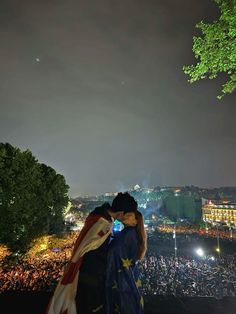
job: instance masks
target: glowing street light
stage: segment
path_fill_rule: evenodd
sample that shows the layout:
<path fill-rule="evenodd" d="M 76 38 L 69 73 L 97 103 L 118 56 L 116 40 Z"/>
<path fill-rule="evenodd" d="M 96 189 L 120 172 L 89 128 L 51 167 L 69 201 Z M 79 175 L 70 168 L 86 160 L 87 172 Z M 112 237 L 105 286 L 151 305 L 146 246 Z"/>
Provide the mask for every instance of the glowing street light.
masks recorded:
<path fill-rule="evenodd" d="M 219 233 L 218 224 L 216 225 L 217 229 L 217 247 L 216 251 L 218 252 L 219 258 L 220 256 L 220 250 L 219 237 Z"/>
<path fill-rule="evenodd" d="M 196 253 L 201 257 L 205 256 L 204 255 L 204 252 L 202 248 L 198 248 L 197 250 L 196 248 Z"/>
<path fill-rule="evenodd" d="M 177 257 L 177 250 L 176 235 L 176 225 L 174 225 L 173 235 L 174 241 L 174 253 L 176 259 Z"/>

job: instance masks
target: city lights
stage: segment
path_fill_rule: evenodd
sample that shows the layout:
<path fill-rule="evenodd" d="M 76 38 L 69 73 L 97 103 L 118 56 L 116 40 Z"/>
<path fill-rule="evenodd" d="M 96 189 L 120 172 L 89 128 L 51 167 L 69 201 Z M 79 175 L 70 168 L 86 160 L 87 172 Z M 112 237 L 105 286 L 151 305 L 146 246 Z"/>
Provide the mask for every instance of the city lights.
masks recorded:
<path fill-rule="evenodd" d="M 202 248 L 198 248 L 197 250 L 196 248 L 196 254 L 197 252 L 198 256 L 203 257 L 204 256 L 204 252 Z"/>

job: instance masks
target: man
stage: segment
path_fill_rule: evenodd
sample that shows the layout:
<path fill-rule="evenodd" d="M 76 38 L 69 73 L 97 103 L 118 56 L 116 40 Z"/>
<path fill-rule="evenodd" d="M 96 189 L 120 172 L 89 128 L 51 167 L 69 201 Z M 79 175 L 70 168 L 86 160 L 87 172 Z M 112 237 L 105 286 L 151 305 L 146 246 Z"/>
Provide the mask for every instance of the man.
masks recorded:
<path fill-rule="evenodd" d="M 59 282 L 50 301 L 46 310 L 46 314 L 90 314 L 94 313 L 105 314 L 105 280 L 107 253 L 107 250 L 112 230 L 114 219 L 120 220 L 123 218 L 124 212 L 123 206 L 126 206 L 124 200 L 131 196 L 127 193 L 119 193 L 114 199 L 111 207 L 108 202 L 94 209 L 87 217 L 85 224 L 78 237 L 75 244 L 70 261 L 65 271 L 63 276 Z"/>

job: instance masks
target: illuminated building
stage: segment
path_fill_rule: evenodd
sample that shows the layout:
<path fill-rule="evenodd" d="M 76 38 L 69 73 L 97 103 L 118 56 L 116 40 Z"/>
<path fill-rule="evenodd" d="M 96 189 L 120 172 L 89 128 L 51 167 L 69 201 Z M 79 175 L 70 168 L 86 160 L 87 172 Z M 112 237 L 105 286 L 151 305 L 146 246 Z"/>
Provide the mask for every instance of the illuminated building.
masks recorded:
<path fill-rule="evenodd" d="M 202 205 L 202 217 L 203 221 L 211 223 L 218 223 L 236 226 L 236 205 L 235 203 L 225 202 L 220 202 L 222 203 L 209 201 Z"/>

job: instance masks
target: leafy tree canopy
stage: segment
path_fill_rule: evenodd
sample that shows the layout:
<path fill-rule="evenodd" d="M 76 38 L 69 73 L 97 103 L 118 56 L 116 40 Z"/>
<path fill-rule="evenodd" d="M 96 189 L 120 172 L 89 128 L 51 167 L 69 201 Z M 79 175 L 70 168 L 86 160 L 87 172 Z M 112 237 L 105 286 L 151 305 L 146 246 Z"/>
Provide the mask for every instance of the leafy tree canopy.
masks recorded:
<path fill-rule="evenodd" d="M 13 252 L 20 251 L 22 252 L 28 249 L 32 240 L 42 235 L 61 231 L 64 226 L 64 210 L 68 203 L 69 199 L 67 195 L 69 186 L 67 185 L 63 176 L 59 174 L 52 168 L 38 162 L 29 150 L 23 151 L 7 143 L 0 143 L 0 243 L 5 244 Z"/>
<path fill-rule="evenodd" d="M 196 64 L 183 66 L 183 70 L 185 74 L 189 75 L 189 82 L 192 83 L 201 79 L 207 78 L 212 79 L 216 78 L 221 73 L 225 73 L 228 78 L 226 82 L 222 87 L 221 94 L 216 97 L 221 100 L 224 95 L 232 93 L 236 88 L 236 0 L 214 0 L 219 7 L 220 13 L 218 20 L 217 20 L 212 23 L 205 23 L 202 21 L 196 24 L 196 28 L 201 30 L 202 35 L 198 37 L 196 36 L 193 37 L 193 51 L 196 59 L 198 60 Z"/>

